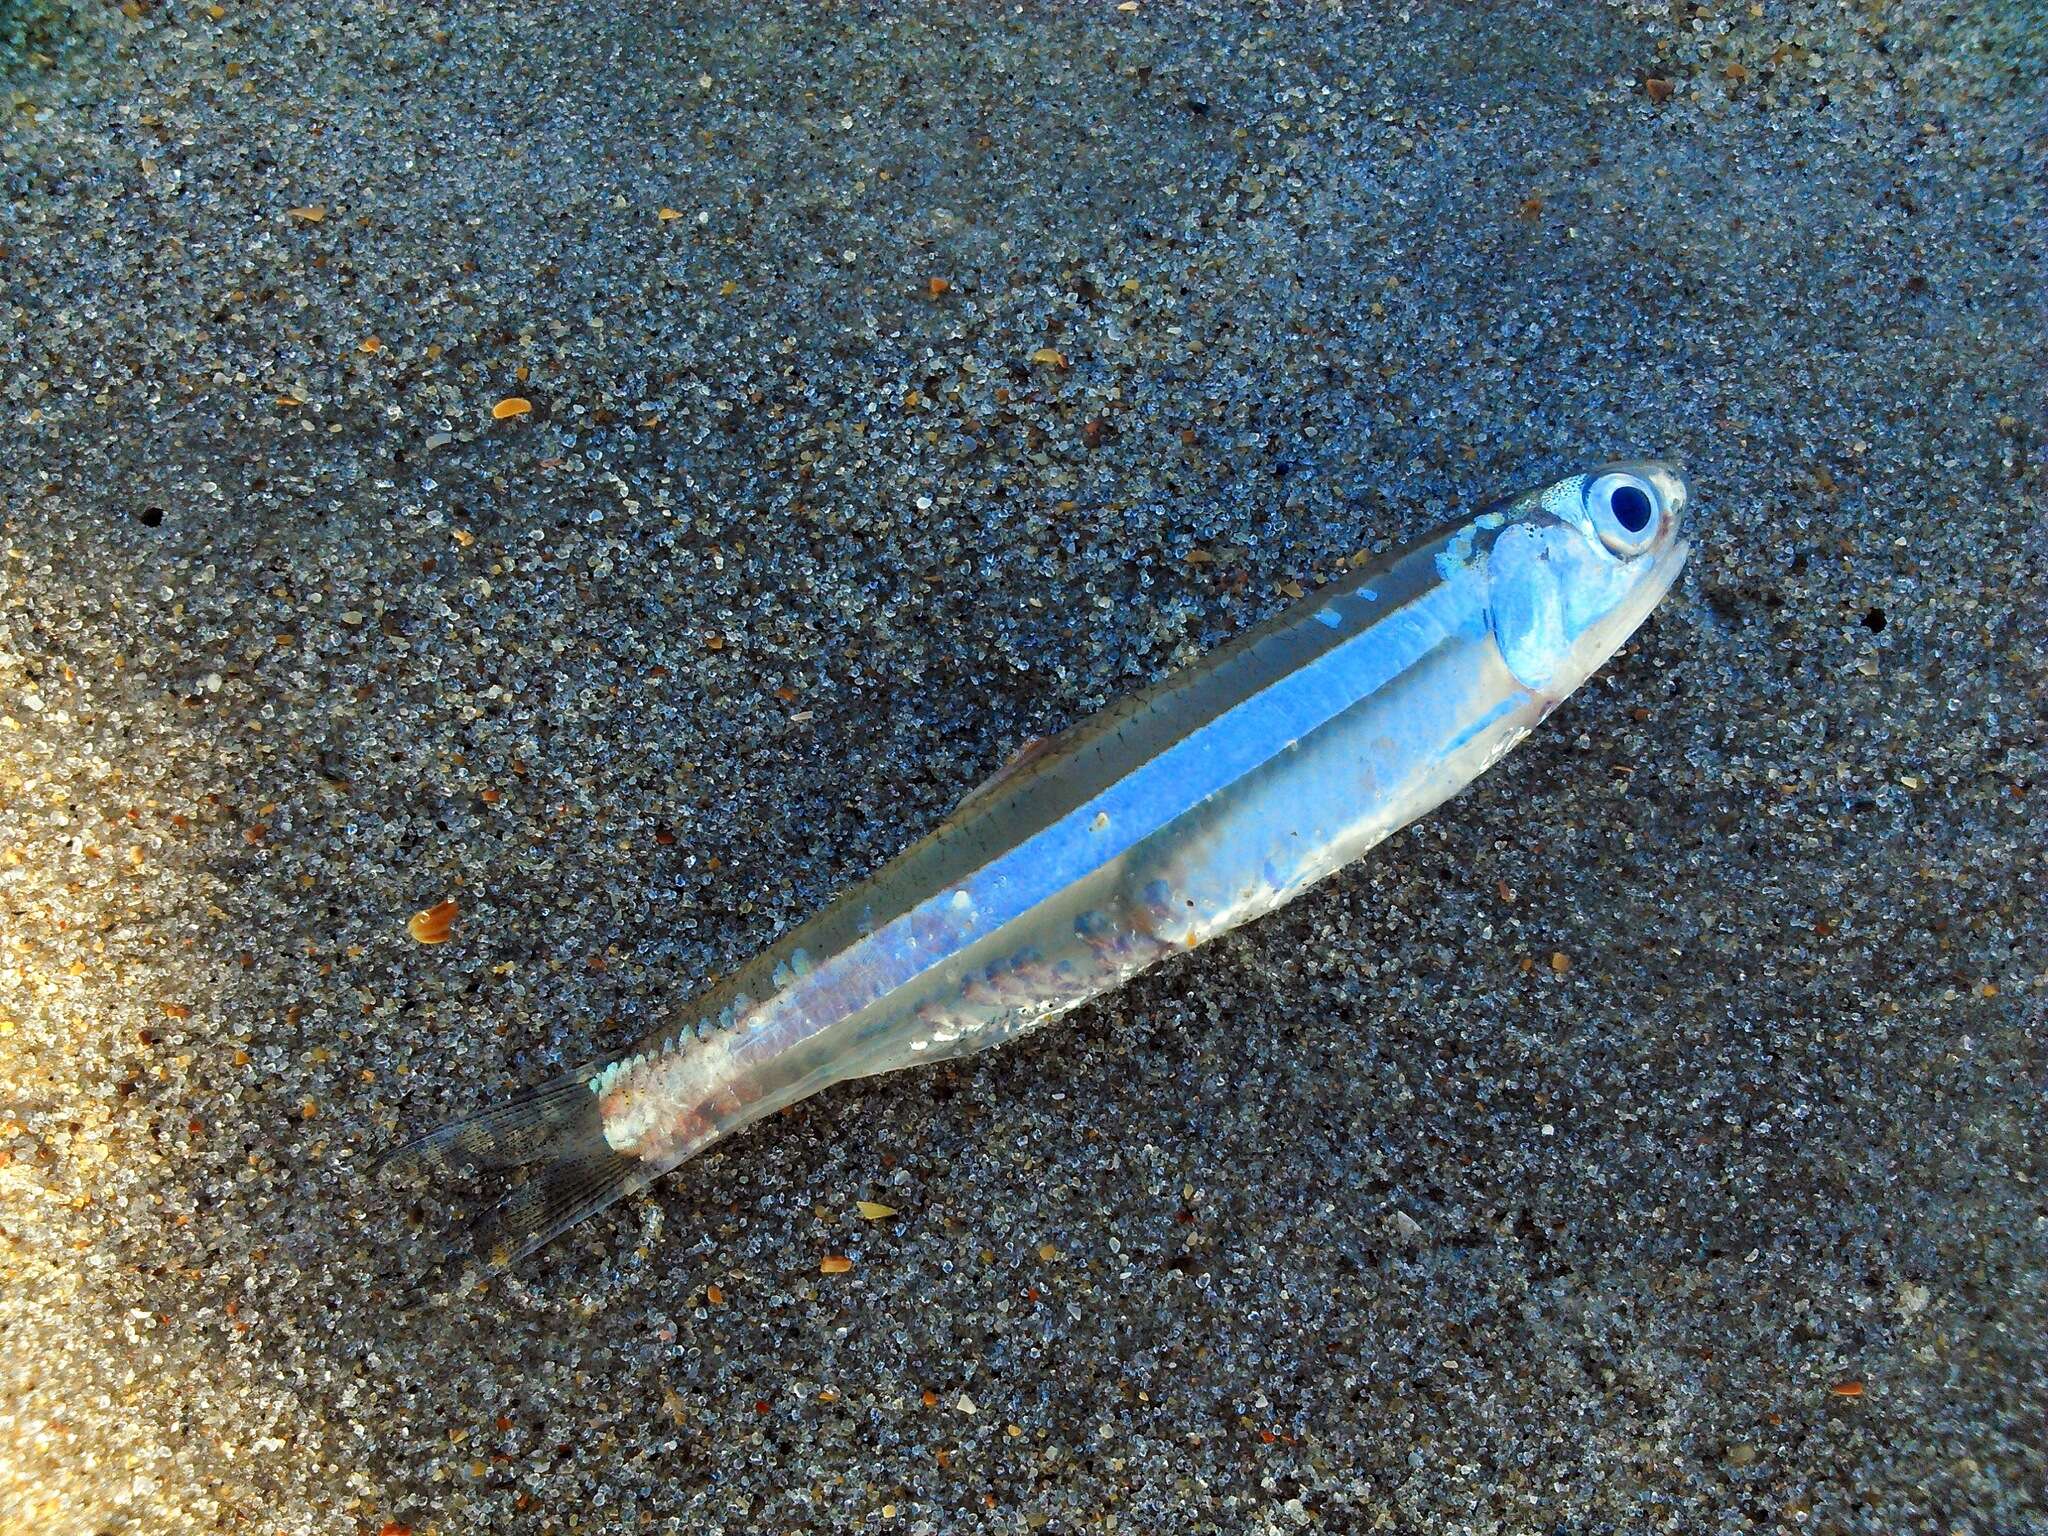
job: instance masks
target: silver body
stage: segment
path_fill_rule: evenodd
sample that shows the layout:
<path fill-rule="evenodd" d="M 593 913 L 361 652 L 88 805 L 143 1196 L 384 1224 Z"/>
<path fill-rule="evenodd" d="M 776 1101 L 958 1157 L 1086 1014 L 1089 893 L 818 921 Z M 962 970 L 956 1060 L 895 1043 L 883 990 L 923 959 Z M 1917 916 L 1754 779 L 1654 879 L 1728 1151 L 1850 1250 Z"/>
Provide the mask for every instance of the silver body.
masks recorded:
<path fill-rule="evenodd" d="M 1157 962 L 1281 905 L 1452 795 L 1501 757 L 1623 642 L 1671 584 L 1687 554 L 1678 519 L 1686 491 L 1674 471 L 1648 464 L 1571 477 L 1453 526 L 1309 596 L 1286 613 L 1168 680 L 1085 721 L 967 800 L 939 829 L 686 1007 L 677 1025 L 588 1076 L 607 1146 L 656 1175 L 741 1125 L 832 1083 L 982 1050 L 1052 1019 Z M 1614 485 L 1647 486 L 1658 522 L 1616 535 L 1613 507 L 1639 511 Z M 1635 551 L 1617 559 L 1602 535 Z"/>
<path fill-rule="evenodd" d="M 1515 744 L 1628 637 L 1668 589 L 1685 560 L 1683 480 L 1662 465 L 1610 465 L 1505 501 L 1359 571 L 1167 680 L 1084 721 L 970 795 L 936 831 L 682 1010 L 674 1025 L 619 1059 L 587 1066 L 413 1138 L 381 1165 L 458 1176 L 468 1167 L 525 1171 L 434 1263 L 466 1254 L 489 1270 L 508 1265 L 746 1123 L 835 1082 L 979 1051 L 1054 1018 L 1155 963 L 1279 906 L 1462 788 Z"/>

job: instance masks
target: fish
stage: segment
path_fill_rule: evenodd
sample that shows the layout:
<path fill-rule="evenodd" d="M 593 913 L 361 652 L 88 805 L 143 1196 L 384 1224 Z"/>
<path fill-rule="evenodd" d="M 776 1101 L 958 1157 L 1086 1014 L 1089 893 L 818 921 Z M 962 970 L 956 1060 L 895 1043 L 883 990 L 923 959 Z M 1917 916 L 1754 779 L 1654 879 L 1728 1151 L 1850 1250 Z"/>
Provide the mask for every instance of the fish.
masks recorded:
<path fill-rule="evenodd" d="M 1687 482 L 1675 465 L 1651 460 L 1600 465 L 1493 503 L 1361 566 L 1198 660 L 1022 752 L 904 852 L 675 1011 L 645 1040 L 401 1144 L 381 1167 L 457 1183 L 481 1171 L 492 1178 L 490 1197 L 433 1250 L 437 1271 L 461 1263 L 467 1279 L 502 1270 L 751 1123 L 837 1083 L 964 1057 L 1032 1032 L 1133 977 L 1287 903 L 1461 790 L 1505 755 L 1628 640 L 1668 591 L 1688 559 Z"/>

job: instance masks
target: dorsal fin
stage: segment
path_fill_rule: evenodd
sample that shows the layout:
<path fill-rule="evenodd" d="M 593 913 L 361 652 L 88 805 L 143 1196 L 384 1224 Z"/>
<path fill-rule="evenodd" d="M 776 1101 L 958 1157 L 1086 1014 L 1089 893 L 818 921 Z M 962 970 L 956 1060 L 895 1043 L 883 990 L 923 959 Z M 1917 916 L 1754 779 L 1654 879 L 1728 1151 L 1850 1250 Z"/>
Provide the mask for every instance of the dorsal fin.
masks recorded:
<path fill-rule="evenodd" d="M 957 825 L 977 812 L 1013 781 L 1059 750 L 1062 736 L 1029 738 L 988 778 L 968 791 L 955 805 L 941 824 L 945 829 Z"/>

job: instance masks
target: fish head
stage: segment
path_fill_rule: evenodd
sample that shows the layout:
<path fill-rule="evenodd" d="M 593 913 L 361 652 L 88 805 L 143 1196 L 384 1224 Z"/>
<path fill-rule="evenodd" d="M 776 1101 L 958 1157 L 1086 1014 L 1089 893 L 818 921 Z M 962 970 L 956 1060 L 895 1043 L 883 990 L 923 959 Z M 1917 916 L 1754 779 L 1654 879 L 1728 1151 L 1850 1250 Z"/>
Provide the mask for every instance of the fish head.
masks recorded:
<path fill-rule="evenodd" d="M 1490 623 L 1506 664 L 1524 686 L 1557 700 L 1576 688 L 1629 638 L 1675 581 L 1691 549 L 1682 524 L 1688 487 L 1677 468 L 1654 460 L 1602 465 L 1509 500 L 1485 516 L 1497 519 L 1485 560 Z"/>

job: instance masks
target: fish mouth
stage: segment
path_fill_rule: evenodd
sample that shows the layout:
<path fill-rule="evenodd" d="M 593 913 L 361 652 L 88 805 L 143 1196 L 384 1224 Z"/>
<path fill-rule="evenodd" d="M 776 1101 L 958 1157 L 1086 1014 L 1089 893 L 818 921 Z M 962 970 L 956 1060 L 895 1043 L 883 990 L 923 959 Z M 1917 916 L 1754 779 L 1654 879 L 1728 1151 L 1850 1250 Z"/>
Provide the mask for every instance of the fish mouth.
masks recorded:
<path fill-rule="evenodd" d="M 1571 679 L 1564 691 L 1568 692 L 1600 668 L 1633 637 L 1675 583 L 1690 556 L 1691 542 L 1683 533 L 1674 533 L 1665 544 L 1634 562 L 1629 572 L 1630 583 L 1601 619 L 1582 633 L 1565 663 L 1552 675 Z"/>
<path fill-rule="evenodd" d="M 1640 617 L 1646 617 L 1661 601 L 1675 583 L 1692 553 L 1692 540 L 1682 532 L 1674 535 L 1669 544 L 1655 555 L 1642 583 L 1643 604 Z"/>
<path fill-rule="evenodd" d="M 1617 649 L 1637 631 L 1658 606 L 1682 573 L 1692 551 L 1692 540 L 1682 532 L 1674 532 L 1668 543 L 1645 558 L 1643 569 L 1629 594 L 1618 607 L 1613 648 Z"/>

